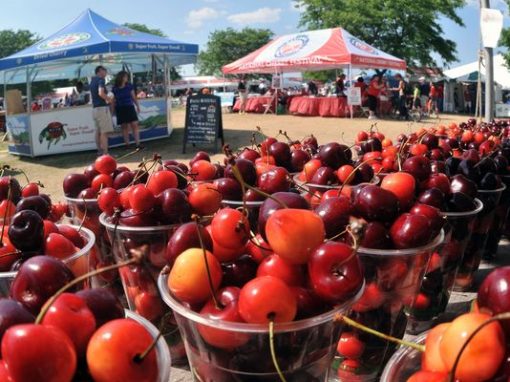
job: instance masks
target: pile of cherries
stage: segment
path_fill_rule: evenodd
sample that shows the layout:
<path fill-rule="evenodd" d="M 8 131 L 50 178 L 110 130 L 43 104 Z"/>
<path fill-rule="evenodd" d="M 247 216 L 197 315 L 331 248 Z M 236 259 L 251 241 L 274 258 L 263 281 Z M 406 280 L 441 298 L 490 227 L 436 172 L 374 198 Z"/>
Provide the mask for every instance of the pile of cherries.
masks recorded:
<path fill-rule="evenodd" d="M 8 382 L 51 381 L 110 381 L 113 374 L 124 381 L 156 381 L 158 377 L 158 366 L 156 352 L 153 348 L 142 358 L 142 354 L 151 347 L 154 339 L 149 331 L 142 325 L 131 319 L 126 319 L 122 304 L 108 288 L 76 290 L 81 286 L 73 287 L 67 292 L 61 294 L 48 306 L 43 306 L 56 292 L 74 279 L 73 272 L 61 261 L 50 256 L 34 256 L 21 265 L 11 286 L 10 298 L 0 298 L 0 341 L 1 345 L 0 380 Z"/>

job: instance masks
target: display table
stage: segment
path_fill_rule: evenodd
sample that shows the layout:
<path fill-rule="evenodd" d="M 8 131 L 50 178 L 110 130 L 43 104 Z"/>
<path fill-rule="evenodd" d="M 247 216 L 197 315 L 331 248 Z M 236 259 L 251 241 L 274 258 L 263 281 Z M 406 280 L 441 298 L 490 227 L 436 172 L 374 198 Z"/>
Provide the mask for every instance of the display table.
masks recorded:
<path fill-rule="evenodd" d="M 249 97 L 246 102 L 245 111 L 251 113 L 264 113 L 267 104 L 272 103 L 270 109 L 273 113 L 275 108 L 275 102 L 272 96 L 258 96 L 256 97 Z M 233 111 L 240 111 L 240 99 L 238 98 L 235 103 L 234 108 L 233 106 Z"/>
<path fill-rule="evenodd" d="M 347 103 L 347 97 L 294 97 L 291 101 L 289 107 L 289 112 L 296 115 L 307 116 L 336 117 L 344 118 L 350 116 L 350 109 Z M 392 108 L 391 101 L 379 101 L 378 107 L 382 115 L 389 114 Z"/>
<path fill-rule="evenodd" d="M 91 104 L 74 107 L 67 107 L 29 113 L 7 115 L 6 122 L 9 143 L 8 147 L 9 153 L 34 157 L 39 156 L 92 150 L 96 149 L 95 136 L 96 132 Z M 166 137 L 171 134 L 172 129 L 170 121 L 170 107 L 164 98 L 150 98 L 139 100 L 141 110 L 138 115 L 140 128 L 140 140 L 144 141 Z M 121 129 L 116 129 L 109 137 L 109 147 L 118 146 L 124 144 Z"/>

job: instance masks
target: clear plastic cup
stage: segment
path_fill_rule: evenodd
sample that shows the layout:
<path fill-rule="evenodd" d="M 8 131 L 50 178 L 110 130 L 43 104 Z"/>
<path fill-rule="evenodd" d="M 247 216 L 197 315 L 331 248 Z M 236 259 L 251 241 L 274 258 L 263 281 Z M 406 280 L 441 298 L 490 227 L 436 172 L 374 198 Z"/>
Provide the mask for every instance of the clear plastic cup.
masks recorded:
<path fill-rule="evenodd" d="M 163 338 L 159 338 L 155 347 L 157 357 L 158 371 L 158 378 L 157 382 L 170 382 L 171 364 L 171 356 L 167 345 Z M 149 321 L 141 316 L 131 311 L 127 310 L 125 312 L 126 317 L 135 321 L 143 326 L 151 335 L 155 339 L 159 334 L 158 329 Z"/>
<path fill-rule="evenodd" d="M 360 247 L 357 252 L 364 267 L 366 284 L 364 295 L 353 305 L 350 317 L 356 321 L 380 332 L 399 338 L 403 338 L 407 324 L 406 307 L 411 306 L 420 290 L 421 283 L 431 255 L 444 240 L 444 232 L 442 231 L 429 243 L 423 247 L 400 250 L 379 250 Z M 332 368 L 336 369 L 337 381 L 347 382 L 354 381 L 377 381 L 387 361 L 395 350 L 396 346 L 377 337 L 355 329 L 351 329 L 365 345 L 364 351 L 358 360 L 359 367 L 355 369 L 342 367 L 343 362 L 349 359 L 338 353 Z"/>
<path fill-rule="evenodd" d="M 96 238 L 96 243 L 91 252 L 91 263 L 92 269 L 100 268 L 111 265 L 115 263 L 112 253 L 109 241 L 105 228 L 100 224 L 99 217 L 101 212 L 96 199 L 83 199 L 66 197 L 65 199 L 69 210 L 72 224 L 81 225 L 87 228 L 93 232 Z M 122 288 L 118 271 L 113 271 L 101 274 L 94 278 L 93 283 L 93 287 L 108 287 L 125 303 Z"/>
<path fill-rule="evenodd" d="M 470 289 L 474 279 L 474 275 L 478 268 L 481 261 L 488 238 L 488 233 L 492 225 L 494 217 L 502 195 L 507 186 L 503 185 L 501 188 L 494 190 L 478 190 L 478 198 L 483 202 L 483 209 L 477 216 L 474 228 L 469 242 L 465 251 L 464 256 L 456 276 L 454 290 L 459 291 L 466 291 Z"/>
<path fill-rule="evenodd" d="M 310 192 L 320 192 L 322 193 L 331 190 L 339 189 L 343 187 L 354 187 L 358 186 L 362 184 L 372 184 L 377 185 L 381 180 L 379 176 L 374 176 L 370 182 L 366 182 L 357 184 L 351 184 L 343 185 L 338 183 L 334 184 L 327 185 L 323 185 L 306 182 L 301 179 L 301 173 L 297 173 L 299 174 L 294 175 L 292 179 L 295 184 L 300 187 Z"/>
<path fill-rule="evenodd" d="M 82 237 L 85 241 L 85 245 L 77 252 L 71 256 L 62 261 L 73 271 L 74 276 L 80 276 L 87 273 L 91 270 L 90 261 L 90 253 L 95 244 L 95 235 L 88 229 L 82 227 L 79 232 Z M 0 297 L 8 297 L 9 295 L 10 286 L 16 275 L 17 271 L 11 272 L 0 272 Z M 82 286 L 87 286 L 91 283 L 86 282 Z M 80 228 L 77 226 L 71 226 L 76 229 Z"/>
<path fill-rule="evenodd" d="M 165 254 L 168 241 L 179 225 L 168 225 L 144 227 L 136 227 L 117 225 L 113 224 L 105 214 L 100 214 L 100 223 L 105 227 L 111 243 L 114 257 L 117 262 L 131 259 L 131 251 L 147 251 L 147 261 L 142 265 L 136 265 L 126 266 L 119 269 L 120 278 L 123 286 L 129 309 L 147 319 L 161 331 L 167 342 L 175 364 L 186 363 L 186 357 L 184 347 L 171 311 L 164 303 L 159 293 L 156 280 L 162 268 L 166 265 Z"/>
<path fill-rule="evenodd" d="M 389 360 L 381 376 L 380 382 L 407 382 L 411 375 L 420 370 L 421 366 L 422 352 L 410 347 L 403 346 L 398 349 Z M 424 333 L 417 337 L 414 342 L 420 344 L 424 344 L 427 334 L 428 333 Z"/>
<path fill-rule="evenodd" d="M 408 332 L 414 334 L 420 333 L 430 328 L 437 317 L 444 312 L 448 303 L 458 269 L 461 263 L 475 224 L 477 214 L 483 210 L 483 204 L 479 199 L 475 199 L 476 208 L 471 211 L 457 213 L 453 212 L 442 212 L 446 219 L 443 229 L 445 233 L 445 240 L 433 254 L 427 268 L 420 290 L 420 299 L 408 311 L 409 317 Z"/>
<path fill-rule="evenodd" d="M 496 209 L 491 227 L 489 231 L 486 245 L 483 257 L 490 260 L 495 257 L 507 220 L 510 208 L 510 175 L 506 176 L 500 176 L 501 179 L 506 187 L 501 196 L 499 204 Z"/>
<path fill-rule="evenodd" d="M 227 322 L 207 318 L 191 310 L 183 305 L 172 296 L 167 287 L 167 275 L 160 275 L 158 285 L 163 298 L 167 305 L 173 309 L 175 317 L 184 340 L 191 370 L 194 374 L 194 380 L 199 381 L 231 382 L 238 381 L 271 382 L 279 380 L 272 361 L 270 351 L 268 325 Z M 308 319 L 285 323 L 275 324 L 274 344 L 279 366 L 288 381 L 324 382 L 329 380 L 329 369 L 334 353 L 337 338 L 344 329 L 343 325 L 335 322 L 334 317 L 337 313 L 348 314 L 352 305 L 362 292 L 362 287 L 357 297 L 328 312 Z M 205 330 L 223 331 L 226 343 L 233 344 L 230 349 L 221 349 L 207 343 L 200 333 Z"/>

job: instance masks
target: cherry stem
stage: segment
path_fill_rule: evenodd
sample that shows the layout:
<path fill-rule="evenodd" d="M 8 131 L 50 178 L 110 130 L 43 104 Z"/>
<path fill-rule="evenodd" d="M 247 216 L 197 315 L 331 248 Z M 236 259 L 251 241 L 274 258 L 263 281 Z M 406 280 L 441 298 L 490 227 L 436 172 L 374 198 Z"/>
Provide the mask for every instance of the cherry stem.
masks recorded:
<path fill-rule="evenodd" d="M 281 381 L 282 382 L 287 382 L 287 381 L 284 375 L 279 366 L 274 345 L 274 316 L 275 316 L 272 312 L 269 316 L 269 339 L 270 351 L 272 359 L 273 364 L 276 370 Z"/>
<path fill-rule="evenodd" d="M 242 185 L 244 184 L 245 187 L 252 190 L 257 193 L 276 202 L 284 208 L 286 209 L 289 208 L 284 202 L 263 191 L 252 186 L 246 183 L 242 177 L 236 165 L 231 165 L 232 173 L 238 182 Z"/>
<path fill-rule="evenodd" d="M 3 247 L 4 245 L 3 241 L 5 228 L 7 221 L 7 213 L 9 209 L 10 205 L 11 189 L 11 182 L 9 178 L 9 183 L 7 197 L 6 207 L 4 213 L 3 219 L 1 232 L 0 235 L 0 247 Z"/>
<path fill-rule="evenodd" d="M 506 312 L 494 316 L 489 319 L 483 323 L 475 330 L 469 335 L 464 343 L 461 348 L 456 358 L 449 376 L 448 382 L 455 382 L 455 373 L 461 358 L 462 354 L 469 344 L 472 339 L 485 327 L 490 324 L 497 321 L 510 319 L 510 312 Z"/>
<path fill-rule="evenodd" d="M 343 189 L 352 179 L 355 175 L 356 171 L 360 169 L 360 167 L 375 159 L 370 159 L 362 162 L 354 168 L 353 169 L 342 184 L 340 188 L 339 187 L 338 195 L 341 195 L 341 193 Z"/>
<path fill-rule="evenodd" d="M 203 254 L 206 270 L 210 289 L 212 298 L 215 305 L 215 306 L 218 310 L 222 308 L 219 302 L 216 297 L 214 288 L 211 274 L 210 269 L 207 258 L 207 254 L 203 241 L 202 235 L 200 231 L 200 227 L 196 216 L 195 219 L 195 226 L 199 241 Z"/>
<path fill-rule="evenodd" d="M 27 184 L 31 182 L 30 181 L 25 171 L 20 168 L 14 168 L 11 170 L 16 171 L 20 172 L 23 176 L 24 176 L 27 183 Z"/>
<path fill-rule="evenodd" d="M 117 161 L 122 160 L 128 157 L 137 153 L 138 152 L 142 150 L 138 147 L 133 151 L 129 152 L 117 158 Z"/>
<path fill-rule="evenodd" d="M 47 312 L 60 295 L 70 288 L 88 279 L 97 275 L 137 263 L 140 263 L 143 258 L 142 253 L 134 252 L 133 254 L 133 258 L 122 262 L 101 268 L 95 270 L 82 275 L 74 279 L 65 285 L 61 288 L 49 299 L 46 302 L 41 309 L 35 321 L 35 324 L 40 324 L 44 317 Z"/>
<path fill-rule="evenodd" d="M 86 217 L 87 219 L 88 212 L 88 208 L 87 203 L 84 197 L 82 197 L 82 198 L 85 208 L 84 214 L 81 220 L 80 224 L 78 228 L 78 232 L 80 232 L 84 224 Z"/>
<path fill-rule="evenodd" d="M 348 325 L 352 327 L 362 331 L 373 335 L 387 341 L 396 343 L 400 345 L 407 346 L 415 349 L 421 352 L 425 352 L 425 346 L 415 343 L 406 341 L 377 331 L 355 321 L 341 314 L 336 314 L 334 320 L 334 321 L 339 322 L 343 322 Z"/>
<path fill-rule="evenodd" d="M 146 350 L 145 350 L 140 354 L 135 355 L 134 359 L 133 359 L 135 363 L 142 363 L 146 356 L 154 349 L 157 344 L 157 343 L 162 336 L 162 334 L 163 333 L 159 332 L 152 342 L 147 348 Z"/>

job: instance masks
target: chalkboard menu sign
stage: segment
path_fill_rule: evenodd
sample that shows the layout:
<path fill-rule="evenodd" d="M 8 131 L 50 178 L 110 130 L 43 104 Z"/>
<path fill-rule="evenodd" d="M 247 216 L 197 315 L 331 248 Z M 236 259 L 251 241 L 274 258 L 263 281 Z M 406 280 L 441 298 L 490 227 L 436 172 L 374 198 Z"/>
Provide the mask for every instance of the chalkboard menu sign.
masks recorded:
<path fill-rule="evenodd" d="M 185 129 L 183 143 L 183 153 L 186 153 L 186 144 L 199 145 L 214 145 L 217 152 L 218 150 L 218 138 L 224 145 L 223 136 L 222 114 L 221 105 L 221 101 L 220 97 L 212 95 L 197 95 L 188 97 L 187 101 L 185 123 Z"/>

